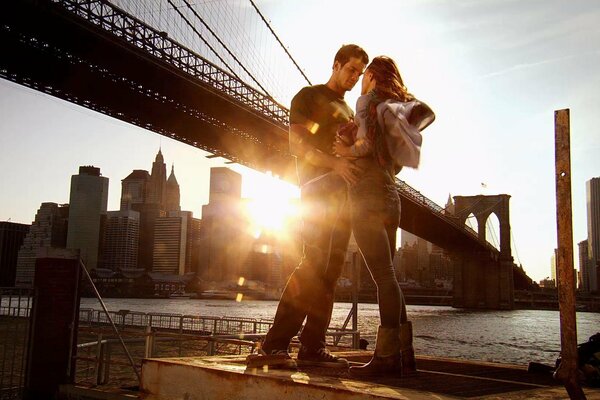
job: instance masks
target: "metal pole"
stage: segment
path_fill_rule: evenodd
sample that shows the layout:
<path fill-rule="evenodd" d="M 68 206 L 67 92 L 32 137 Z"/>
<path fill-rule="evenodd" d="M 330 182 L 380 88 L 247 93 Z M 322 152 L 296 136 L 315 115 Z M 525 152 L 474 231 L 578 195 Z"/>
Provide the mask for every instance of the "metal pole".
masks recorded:
<path fill-rule="evenodd" d="M 358 294 L 360 286 L 360 266 L 358 260 L 358 253 L 354 252 L 352 255 L 353 281 L 352 292 L 352 330 L 356 333 L 358 330 Z M 358 349 L 360 346 L 360 334 L 353 334 L 353 348 Z"/>
<path fill-rule="evenodd" d="M 575 284 L 574 278 L 573 257 L 572 207 L 571 200 L 570 130 L 569 109 L 555 110 L 555 169 L 558 247 L 557 254 L 557 277 L 560 319 L 561 343 L 561 362 L 553 376 L 563 383 L 571 399 L 587 399 L 578 381 L 578 362 L 577 349 Z"/>
<path fill-rule="evenodd" d="M 140 375 L 136 367 L 132 357 L 127 348 L 107 308 L 93 281 L 81 259 L 80 260 L 80 265 L 89 281 L 93 290 L 103 309 L 114 330 L 133 369 L 135 373 L 139 382 L 141 379 Z"/>

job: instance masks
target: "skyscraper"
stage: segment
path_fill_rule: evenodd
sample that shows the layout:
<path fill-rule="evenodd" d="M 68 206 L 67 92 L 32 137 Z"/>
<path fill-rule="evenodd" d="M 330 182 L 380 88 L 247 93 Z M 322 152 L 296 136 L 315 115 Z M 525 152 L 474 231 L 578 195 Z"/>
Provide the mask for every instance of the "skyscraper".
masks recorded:
<path fill-rule="evenodd" d="M 247 252 L 251 246 L 251 242 L 244 240 L 244 227 L 241 206 L 241 175 L 227 168 L 221 167 L 211 168 L 209 203 L 202 206 L 202 215 L 203 227 L 202 240 L 201 275 L 204 280 L 211 281 L 221 281 L 237 279 L 240 275 Z"/>
<path fill-rule="evenodd" d="M 556 281 L 557 273 L 556 275 L 557 269 L 556 270 L 557 262 L 557 252 L 559 251 L 555 248 L 551 257 L 550 274 L 550 278 L 556 285 Z"/>
<path fill-rule="evenodd" d="M 43 247 L 52 247 L 65 248 L 67 240 L 67 229 L 69 214 L 69 205 L 59 205 L 55 203 L 45 202 L 40 207 L 18 253 L 15 283 L 15 286 L 22 287 L 31 287 L 33 283 L 35 267 L 35 262 L 38 250 Z"/>
<path fill-rule="evenodd" d="M 122 188 L 120 206 L 120 210 L 125 210 L 136 209 L 135 205 L 143 204 L 147 202 L 148 194 L 147 195 L 150 178 L 150 174 L 145 170 L 135 170 L 122 181 Z"/>
<path fill-rule="evenodd" d="M 153 252 L 153 264 L 152 271 L 168 274 L 182 275 L 191 271 L 192 251 L 192 212 L 186 211 L 170 211 L 167 215 L 156 219 L 155 228 Z"/>
<path fill-rule="evenodd" d="M 166 216 L 169 210 L 180 211 L 180 195 L 179 186 L 175 174 L 173 165 L 168 181 L 166 175 L 166 165 L 160 148 L 152 165 L 151 173 L 145 170 L 135 170 L 122 181 L 122 188 L 120 210 L 133 210 L 139 212 L 139 235 L 138 258 L 138 267 L 149 271 L 153 269 L 154 263 L 153 259 L 154 255 L 153 247 L 155 242 L 155 227 L 156 219 Z"/>
<path fill-rule="evenodd" d="M 600 259 L 600 177 L 595 177 L 586 182 L 587 223 L 588 233 L 588 255 L 589 261 L 587 270 L 582 279 L 589 279 L 589 291 L 599 291 Z"/>
<path fill-rule="evenodd" d="M 590 291 L 589 269 L 589 265 L 590 263 L 588 253 L 588 241 L 587 239 L 578 243 L 579 263 L 579 274 L 580 278 L 579 283 L 579 289 L 585 292 L 589 292 Z"/>
<path fill-rule="evenodd" d="M 148 197 L 145 203 L 158 204 L 161 210 L 165 210 L 166 196 L 166 185 L 167 181 L 166 170 L 166 165 L 160 148 L 154 160 L 152 167 L 148 189 Z"/>
<path fill-rule="evenodd" d="M 122 210 L 120 211 L 111 211 L 107 213 L 106 226 L 104 230 L 104 267 L 113 270 L 129 270 L 136 269 L 138 265 L 139 230 L 140 214 L 132 210 Z"/>
<path fill-rule="evenodd" d="M 14 286 L 18 253 L 26 235 L 29 231 L 30 225 L 2 221 L 0 224 L 0 286 L 10 287 Z"/>
<path fill-rule="evenodd" d="M 167 180 L 166 185 L 166 198 L 165 211 L 181 211 L 180 202 L 180 188 L 174 173 L 174 165 L 172 165 L 171 172 Z"/>
<path fill-rule="evenodd" d="M 98 268 L 98 260 L 102 235 L 103 224 L 106 217 L 108 196 L 108 178 L 101 176 L 100 169 L 92 166 L 80 166 L 78 175 L 73 175 L 71 180 L 70 203 L 69 219 L 67 239 L 67 248 L 80 249 L 82 258 L 88 270 Z"/>

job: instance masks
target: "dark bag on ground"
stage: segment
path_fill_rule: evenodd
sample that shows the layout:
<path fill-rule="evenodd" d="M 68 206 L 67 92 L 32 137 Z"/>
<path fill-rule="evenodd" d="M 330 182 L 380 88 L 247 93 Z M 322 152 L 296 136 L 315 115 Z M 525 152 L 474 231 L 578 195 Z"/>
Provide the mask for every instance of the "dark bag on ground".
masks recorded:
<path fill-rule="evenodd" d="M 588 341 L 580 344 L 577 346 L 578 356 L 578 367 L 584 378 L 583 384 L 595 387 L 600 387 L 600 331 L 590 337 Z M 556 369 L 560 365 L 561 357 L 559 356 L 556 362 Z"/>

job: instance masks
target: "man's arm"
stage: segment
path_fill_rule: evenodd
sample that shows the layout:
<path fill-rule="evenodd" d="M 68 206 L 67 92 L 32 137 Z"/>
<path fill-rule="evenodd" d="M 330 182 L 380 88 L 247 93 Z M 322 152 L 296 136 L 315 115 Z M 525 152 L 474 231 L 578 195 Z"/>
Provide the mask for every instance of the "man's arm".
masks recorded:
<path fill-rule="evenodd" d="M 349 184 L 355 184 L 357 180 L 357 173 L 360 169 L 347 159 L 331 155 L 323 152 L 308 143 L 303 139 L 312 134 L 307 127 L 301 124 L 290 124 L 289 134 L 290 136 L 290 151 L 293 156 L 303 159 L 307 162 L 315 166 L 330 169 L 339 175 Z"/>

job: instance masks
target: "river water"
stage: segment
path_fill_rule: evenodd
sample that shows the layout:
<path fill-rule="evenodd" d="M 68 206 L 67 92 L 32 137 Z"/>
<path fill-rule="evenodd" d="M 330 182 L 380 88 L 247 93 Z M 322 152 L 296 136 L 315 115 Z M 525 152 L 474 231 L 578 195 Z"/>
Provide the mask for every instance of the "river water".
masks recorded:
<path fill-rule="evenodd" d="M 560 347 L 559 311 L 533 310 L 491 311 L 467 310 L 436 306 L 408 306 L 408 315 L 413 324 L 415 349 L 417 354 L 517 364 L 526 364 L 532 361 L 553 365 L 559 353 Z M 277 306 L 277 301 L 247 301 L 191 299 L 103 299 L 109 311 L 125 310 L 153 313 L 174 313 L 186 315 L 240 317 L 272 320 Z M 377 304 L 359 304 L 359 318 L 358 327 L 362 336 L 370 342 L 369 349 L 373 348 L 379 319 Z M 600 313 L 577 312 L 578 343 L 584 342 L 593 334 L 600 331 Z M 350 303 L 336 303 L 333 312 L 331 326 L 342 326 L 351 307 Z M 102 309 L 97 300 L 93 298 L 82 298 L 81 308 Z"/>

